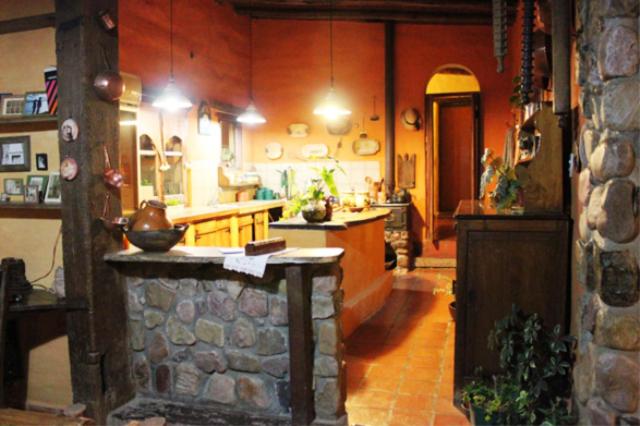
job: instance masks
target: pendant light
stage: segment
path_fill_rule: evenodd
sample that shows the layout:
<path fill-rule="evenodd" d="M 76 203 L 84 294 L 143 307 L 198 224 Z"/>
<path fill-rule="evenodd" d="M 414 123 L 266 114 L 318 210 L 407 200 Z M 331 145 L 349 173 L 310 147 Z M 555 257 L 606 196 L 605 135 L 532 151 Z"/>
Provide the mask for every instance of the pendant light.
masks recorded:
<path fill-rule="evenodd" d="M 333 2 L 331 2 L 330 7 L 329 27 L 330 53 L 330 89 L 327 95 L 321 103 L 314 109 L 313 113 L 316 115 L 320 115 L 324 117 L 328 120 L 334 120 L 340 117 L 348 116 L 352 113 L 349 109 L 343 106 L 335 90 L 334 85 L 333 51 Z"/>
<path fill-rule="evenodd" d="M 175 83 L 173 64 L 173 0 L 170 0 L 170 70 L 169 81 L 167 85 L 161 93 L 159 97 L 153 102 L 153 106 L 170 112 L 174 112 L 183 109 L 187 109 L 192 107 L 192 102 L 185 96 L 182 93 Z"/>
<path fill-rule="evenodd" d="M 252 35 L 253 31 L 253 17 L 250 17 L 250 26 L 249 30 L 250 44 L 250 63 L 249 67 L 250 93 L 250 102 L 247 108 L 241 115 L 237 117 L 237 121 L 244 124 L 253 125 L 262 124 L 266 122 L 265 117 L 259 113 L 254 103 L 253 88 L 253 39 Z"/>

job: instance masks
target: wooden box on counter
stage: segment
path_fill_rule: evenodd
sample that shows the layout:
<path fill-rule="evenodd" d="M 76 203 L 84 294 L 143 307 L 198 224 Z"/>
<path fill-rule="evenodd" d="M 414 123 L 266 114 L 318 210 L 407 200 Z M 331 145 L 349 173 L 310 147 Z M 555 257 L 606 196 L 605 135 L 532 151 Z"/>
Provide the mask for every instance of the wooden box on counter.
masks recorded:
<path fill-rule="evenodd" d="M 474 374 L 476 367 L 482 367 L 485 375 L 497 372 L 499 368 L 499 354 L 487 348 L 487 338 L 496 321 L 509 314 L 512 304 L 516 304 L 528 313 L 538 312 L 548 327 L 559 323 L 567 331 L 569 315 L 569 277 L 570 217 L 561 213 L 546 213 L 503 214 L 481 207 L 477 200 L 468 200 L 460 202 L 454 216 L 457 224 L 456 338 L 455 355 L 454 383 L 457 399 L 463 386 Z"/>

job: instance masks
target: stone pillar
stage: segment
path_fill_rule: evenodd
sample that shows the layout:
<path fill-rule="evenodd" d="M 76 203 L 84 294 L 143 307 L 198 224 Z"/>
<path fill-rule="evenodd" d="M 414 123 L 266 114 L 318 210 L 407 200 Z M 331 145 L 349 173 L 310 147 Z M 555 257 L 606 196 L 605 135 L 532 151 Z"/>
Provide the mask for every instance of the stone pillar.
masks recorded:
<path fill-rule="evenodd" d="M 583 122 L 580 132 L 578 149 L 582 167 L 578 180 L 578 194 L 574 201 L 578 239 L 575 243 L 575 260 L 574 295 L 580 295 L 573 314 L 574 329 L 578 335 L 577 359 L 574 369 L 574 395 L 580 415 L 580 424 L 603 425 L 640 423 L 640 293 L 639 270 L 640 250 L 639 223 L 640 145 L 640 88 L 638 34 L 638 0 L 578 0 L 577 78 L 580 89 L 580 106 Z"/>

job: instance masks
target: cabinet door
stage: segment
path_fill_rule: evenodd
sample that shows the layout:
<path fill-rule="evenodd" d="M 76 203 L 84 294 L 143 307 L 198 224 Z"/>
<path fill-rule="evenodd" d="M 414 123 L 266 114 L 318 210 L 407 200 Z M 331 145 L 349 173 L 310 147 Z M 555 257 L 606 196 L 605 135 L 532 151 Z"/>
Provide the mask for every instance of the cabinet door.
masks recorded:
<path fill-rule="evenodd" d="M 231 245 L 230 230 L 230 218 L 222 218 L 198 223 L 194 225 L 196 230 L 196 246 L 209 246 L 230 247 Z"/>
<path fill-rule="evenodd" d="M 568 257 L 569 227 L 566 220 L 466 220 L 458 222 L 458 243 L 456 298 L 457 315 L 456 323 L 455 386 L 458 391 L 465 381 L 472 376 L 477 367 L 482 367 L 486 374 L 498 373 L 499 367 L 498 354 L 488 349 L 487 338 L 495 322 L 510 313 L 512 304 L 519 305 L 526 313 L 538 313 L 547 327 L 553 328 L 557 323 L 567 332 Z"/>
<path fill-rule="evenodd" d="M 266 212 L 259 212 L 254 214 L 254 225 L 253 236 L 255 241 L 263 240 L 268 238 L 268 235 L 266 235 L 265 218 L 269 214 Z"/>
<path fill-rule="evenodd" d="M 249 214 L 247 215 L 239 216 L 238 220 L 239 232 L 239 243 L 242 248 L 248 243 L 254 240 L 253 237 L 253 215 Z"/>

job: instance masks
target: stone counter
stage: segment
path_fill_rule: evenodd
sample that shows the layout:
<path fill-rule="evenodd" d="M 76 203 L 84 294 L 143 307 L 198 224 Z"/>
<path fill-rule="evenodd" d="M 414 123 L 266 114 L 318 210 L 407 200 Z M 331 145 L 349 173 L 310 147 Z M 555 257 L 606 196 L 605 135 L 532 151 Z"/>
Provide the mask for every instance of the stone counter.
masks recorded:
<path fill-rule="evenodd" d="M 182 247 L 167 253 L 146 253 L 133 250 L 109 255 L 105 257 L 122 275 L 128 291 L 128 327 L 132 379 L 136 387 L 136 398 L 110 415 L 112 423 L 161 415 L 171 422 L 197 424 L 217 424 L 225 419 L 230 423 L 255 424 L 291 424 L 307 424 L 311 422 L 326 424 L 346 424 L 345 391 L 340 315 L 342 301 L 340 257 L 342 249 L 303 249 L 270 258 L 264 278 L 259 279 L 221 269 L 224 258 L 216 248 Z"/>

